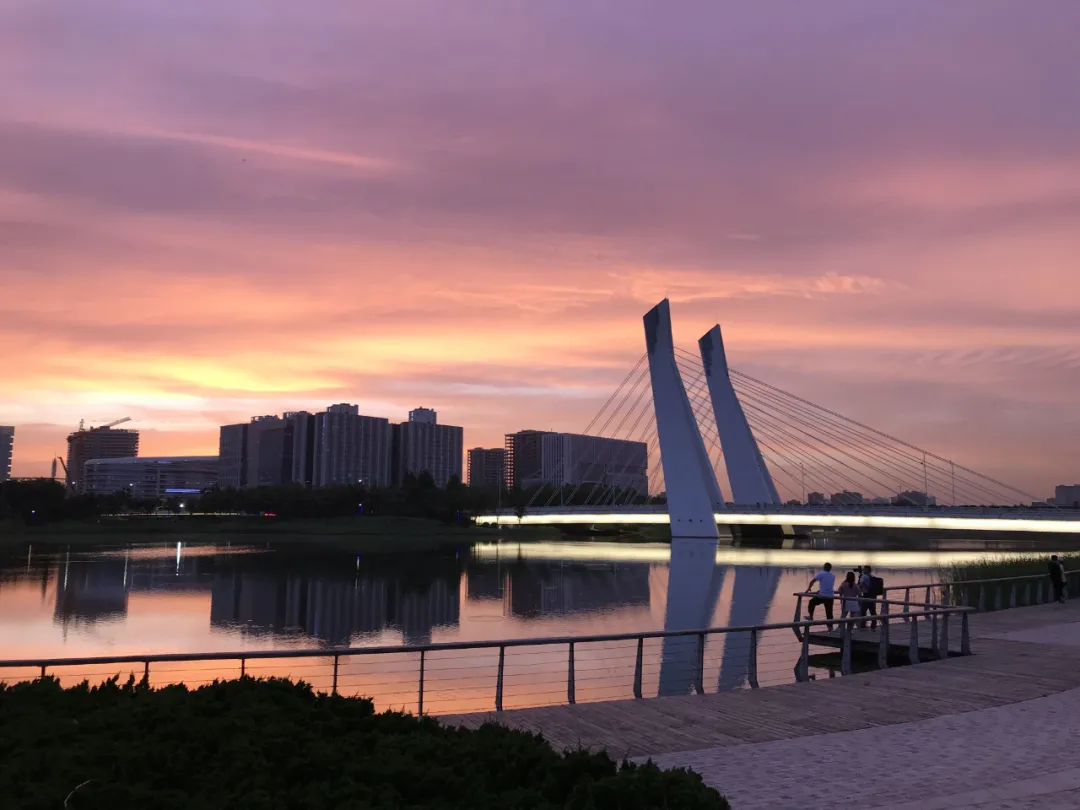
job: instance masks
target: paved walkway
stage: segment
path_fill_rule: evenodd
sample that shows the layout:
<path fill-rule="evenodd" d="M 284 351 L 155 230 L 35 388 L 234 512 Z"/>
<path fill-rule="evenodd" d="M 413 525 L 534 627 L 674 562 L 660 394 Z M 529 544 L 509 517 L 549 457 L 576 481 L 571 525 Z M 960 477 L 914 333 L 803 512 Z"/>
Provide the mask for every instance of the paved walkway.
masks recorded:
<path fill-rule="evenodd" d="M 649 758 L 666 767 L 691 767 L 728 797 L 736 810 L 821 808 L 837 804 L 905 810 L 964 807 L 982 810 L 1023 810 L 1027 808 L 1080 808 L 1080 765 L 1075 756 L 1076 723 L 1080 716 L 1080 601 L 1065 606 L 1049 605 L 984 614 L 971 618 L 974 656 L 828 680 L 751 691 L 503 712 L 497 719 L 505 724 L 542 731 L 555 746 L 606 747 L 614 756 Z M 472 726 L 495 715 L 468 715 L 443 720 Z"/>

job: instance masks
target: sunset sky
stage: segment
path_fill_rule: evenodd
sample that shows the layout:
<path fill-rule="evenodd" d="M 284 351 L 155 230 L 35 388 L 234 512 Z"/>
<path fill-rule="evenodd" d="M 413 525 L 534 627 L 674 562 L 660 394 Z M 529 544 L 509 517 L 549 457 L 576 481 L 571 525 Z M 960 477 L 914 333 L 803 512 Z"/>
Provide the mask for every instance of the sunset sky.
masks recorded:
<path fill-rule="evenodd" d="M 1043 496 L 1080 478 L 1080 9 L 1077 0 L 819 0 L 811 2 L 515 0 L 0 0 L 0 423 L 17 425 L 14 475 L 44 474 L 81 417 L 94 424 L 129 415 L 142 434 L 142 454 L 217 453 L 217 425 L 263 414 L 353 401 L 366 413 L 401 420 L 412 406 L 435 407 L 442 422 L 464 425 L 466 446 L 502 444 L 502 433 L 527 427 L 581 430 L 644 350 L 640 316 L 663 296 L 671 298 L 677 343 L 689 344 L 720 321 L 734 367 Z"/>

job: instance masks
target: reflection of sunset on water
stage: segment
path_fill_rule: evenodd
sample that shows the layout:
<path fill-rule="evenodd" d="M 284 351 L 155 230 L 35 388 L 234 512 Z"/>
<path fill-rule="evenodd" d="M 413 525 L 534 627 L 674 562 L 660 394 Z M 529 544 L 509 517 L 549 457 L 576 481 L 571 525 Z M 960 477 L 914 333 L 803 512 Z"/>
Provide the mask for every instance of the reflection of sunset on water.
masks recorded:
<path fill-rule="evenodd" d="M 220 547 L 165 544 L 135 548 L 10 555 L 0 570 L 0 643 L 6 659 L 73 658 L 136 654 L 320 650 L 616 634 L 791 622 L 795 597 L 826 557 L 839 567 L 872 563 L 890 585 L 928 581 L 936 566 L 973 556 L 960 552 L 832 551 L 718 548 L 690 541 L 693 553 L 680 568 L 670 567 L 670 545 L 597 542 L 477 545 L 466 555 L 365 555 L 308 547 L 228 544 Z M 452 712 L 492 708 L 498 650 L 428 652 L 425 658 L 425 712 Z M 377 697 L 380 706 L 418 708 L 419 655 L 392 653 L 339 659 L 338 691 Z M 569 653 L 564 645 L 509 648 L 505 660 L 504 704 L 506 708 L 565 701 Z M 637 642 L 630 640 L 575 645 L 576 697 L 582 701 L 630 696 Z M 643 646 L 643 690 L 677 695 L 691 688 L 697 641 L 650 639 Z M 706 642 L 704 681 L 708 690 L 743 687 L 746 680 L 746 636 L 714 636 Z M 333 658 L 318 655 L 301 659 L 247 660 L 244 674 L 299 677 L 326 691 L 333 686 Z M 240 675 L 240 660 L 154 663 L 149 681 L 157 686 L 181 680 L 191 685 Z M 770 631 L 761 637 L 761 682 L 790 681 L 798 649 L 791 631 Z M 143 664 L 66 666 L 54 672 L 66 682 L 143 673 Z M 34 672 L 6 671 L 0 677 L 33 676 Z"/>

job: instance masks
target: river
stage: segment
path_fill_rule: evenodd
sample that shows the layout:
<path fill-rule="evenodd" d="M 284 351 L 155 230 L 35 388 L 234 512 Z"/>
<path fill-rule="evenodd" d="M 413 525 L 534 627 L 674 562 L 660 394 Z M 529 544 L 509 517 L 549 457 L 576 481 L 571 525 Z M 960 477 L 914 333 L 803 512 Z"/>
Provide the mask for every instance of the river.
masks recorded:
<path fill-rule="evenodd" d="M 359 554 L 308 544 L 241 542 L 186 545 L 158 541 L 127 545 L 23 547 L 7 550 L 0 567 L 0 659 L 20 659 L 160 653 L 382 646 L 621 633 L 792 622 L 795 596 L 827 559 L 839 572 L 868 563 L 890 586 L 935 581 L 940 566 L 958 559 L 988 555 L 986 550 L 845 548 L 817 540 L 800 549 L 709 548 L 698 541 L 657 544 L 598 541 L 535 543 L 485 543 L 426 554 Z M 429 656 L 428 712 L 491 708 L 494 651 Z M 536 705 L 565 698 L 566 647 L 529 649 L 508 662 L 506 705 Z M 626 696 L 626 677 L 632 678 L 634 641 L 578 650 L 578 700 Z M 373 670 L 368 657 L 342 663 L 341 684 L 378 697 L 383 706 L 413 706 L 413 663 L 397 663 L 382 655 Z M 645 692 L 678 695 L 693 688 L 695 639 L 649 642 L 645 657 Z M 731 641 L 719 636 L 711 640 L 706 662 L 707 691 L 746 685 L 746 663 Z M 760 678 L 763 684 L 790 681 L 798 648 L 789 631 L 775 631 L 761 640 Z M 236 675 L 235 667 L 203 662 L 155 666 L 152 680 L 197 682 Z M 249 664 L 248 674 L 286 674 L 328 687 L 327 660 Z M 117 673 L 121 666 L 67 669 L 64 680 Z M 817 675 L 833 674 L 826 658 Z"/>

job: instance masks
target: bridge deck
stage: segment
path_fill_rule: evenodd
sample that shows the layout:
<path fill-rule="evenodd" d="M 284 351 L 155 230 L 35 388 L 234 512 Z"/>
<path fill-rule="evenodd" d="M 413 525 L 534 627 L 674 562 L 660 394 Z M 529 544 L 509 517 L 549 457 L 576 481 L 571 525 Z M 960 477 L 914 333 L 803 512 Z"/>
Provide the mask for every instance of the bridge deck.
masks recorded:
<path fill-rule="evenodd" d="M 1072 645 L 1055 643 L 1063 624 L 1080 622 L 1080 601 L 1064 606 L 1054 604 L 976 615 L 971 620 L 973 655 L 806 683 L 714 694 L 634 700 L 447 716 L 440 718 L 444 723 L 473 727 L 489 721 L 542 733 L 557 748 L 582 746 L 608 749 L 613 756 L 640 756 L 786 739 L 902 723 L 1014 703 L 1080 687 L 1080 623 L 1072 630 Z"/>

